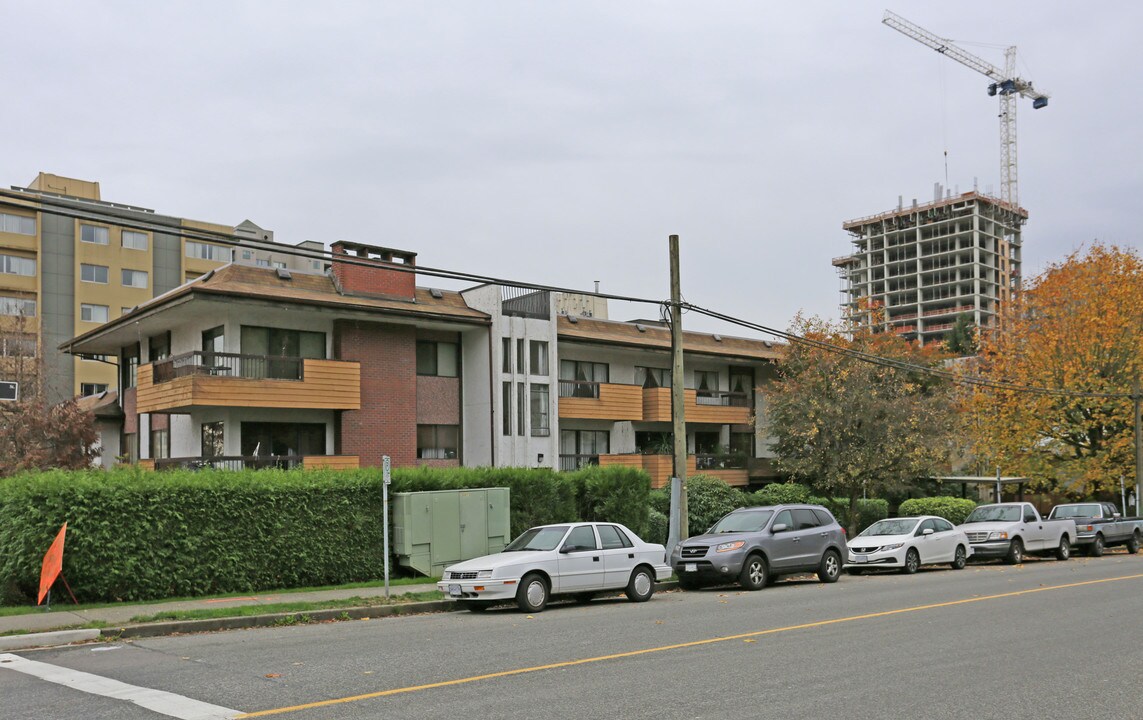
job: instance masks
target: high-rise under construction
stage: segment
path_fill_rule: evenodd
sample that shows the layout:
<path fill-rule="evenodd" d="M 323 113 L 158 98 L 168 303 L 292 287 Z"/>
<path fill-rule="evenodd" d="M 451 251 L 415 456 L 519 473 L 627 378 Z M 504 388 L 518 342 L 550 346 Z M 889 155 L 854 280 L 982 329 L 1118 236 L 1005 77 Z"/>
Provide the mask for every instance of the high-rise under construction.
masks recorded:
<path fill-rule="evenodd" d="M 976 191 L 959 194 L 946 193 L 937 184 L 932 203 L 906 205 L 899 199 L 897 209 L 843 223 L 843 228 L 852 235 L 853 253 L 832 260 L 842 280 L 842 317 L 859 326 L 874 326 L 916 339 L 922 344 L 942 341 L 961 315 L 968 314 L 977 327 L 992 327 L 997 321 L 1000 308 L 1020 287 L 1021 229 L 1028 217 L 1027 211 Z"/>

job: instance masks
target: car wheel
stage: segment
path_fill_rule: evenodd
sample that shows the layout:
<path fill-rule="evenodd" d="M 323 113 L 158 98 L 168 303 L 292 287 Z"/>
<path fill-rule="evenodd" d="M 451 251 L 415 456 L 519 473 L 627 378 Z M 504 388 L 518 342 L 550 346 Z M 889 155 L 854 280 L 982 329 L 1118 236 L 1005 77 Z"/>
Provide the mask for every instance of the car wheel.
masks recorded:
<path fill-rule="evenodd" d="M 548 600 L 549 588 L 543 577 L 537 573 L 529 573 L 523 577 L 516 594 L 516 602 L 519 609 L 525 612 L 539 613 L 545 609 Z"/>
<path fill-rule="evenodd" d="M 483 601 L 463 601 L 459 604 L 465 609 L 474 613 L 481 613 L 488 609 L 492 604 L 491 602 Z"/>
<path fill-rule="evenodd" d="M 1095 557 L 1101 557 L 1104 553 L 1105 547 L 1102 535 L 1097 534 L 1088 549 L 1088 555 Z"/>
<path fill-rule="evenodd" d="M 1141 543 L 1141 537 L 1139 531 L 1136 531 L 1127 542 L 1125 547 L 1129 554 L 1135 554 L 1139 551 Z"/>
<path fill-rule="evenodd" d="M 651 598 L 655 589 L 655 583 L 654 578 L 648 568 L 640 566 L 636 568 L 633 572 L 625 591 L 626 597 L 633 602 L 645 602 Z"/>
<path fill-rule="evenodd" d="M 920 559 L 918 551 L 914 548 L 910 548 L 907 552 L 904 564 L 901 570 L 902 574 L 912 574 L 916 573 L 920 566 Z"/>
<path fill-rule="evenodd" d="M 966 565 L 966 559 L 967 561 L 965 546 L 958 545 L 955 552 L 953 561 L 951 564 L 951 568 L 955 570 L 963 569 Z"/>
<path fill-rule="evenodd" d="M 863 574 L 864 570 L 863 568 L 850 567 L 846 569 L 849 575 L 858 576 Z"/>
<path fill-rule="evenodd" d="M 698 589 L 703 585 L 699 579 L 690 577 L 686 575 L 678 575 L 678 584 L 681 589 L 686 590 L 696 590 Z"/>
<path fill-rule="evenodd" d="M 1005 559 L 1005 563 L 1012 565 L 1021 564 L 1024 556 L 1024 550 L 1022 540 L 1018 537 L 1011 540 L 1010 549 Z"/>
<path fill-rule="evenodd" d="M 746 560 L 740 572 L 738 580 L 740 585 L 746 590 L 755 591 L 763 588 L 767 584 L 768 576 L 768 569 L 765 561 L 763 557 L 756 554 L 751 554 Z"/>
<path fill-rule="evenodd" d="M 1067 536 L 1065 534 L 1061 539 L 1054 556 L 1060 561 L 1065 561 L 1069 559 L 1071 555 L 1071 549 L 1070 542 Z"/>
<path fill-rule="evenodd" d="M 831 583 L 835 582 L 839 579 L 842 568 L 842 563 L 839 554 L 834 550 L 830 549 L 825 552 L 822 558 L 817 574 L 820 581 L 824 583 Z"/>

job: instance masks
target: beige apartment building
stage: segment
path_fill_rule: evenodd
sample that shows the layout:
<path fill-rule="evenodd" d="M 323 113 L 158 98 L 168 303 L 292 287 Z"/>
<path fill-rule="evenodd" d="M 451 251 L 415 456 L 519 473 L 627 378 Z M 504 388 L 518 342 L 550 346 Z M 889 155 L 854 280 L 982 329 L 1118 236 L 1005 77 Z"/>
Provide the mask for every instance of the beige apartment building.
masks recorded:
<path fill-rule="evenodd" d="M 227 263 L 323 271 L 322 243 L 309 242 L 293 246 L 276 246 L 272 233 L 247 220 L 236 225 L 179 218 L 133 205 L 102 200 L 100 183 L 41 173 L 26 186 L 0 190 L 0 399 L 14 399 L 38 377 L 51 401 L 118 390 L 116 358 L 99 356 L 76 357 L 59 352 L 59 344 L 115 319 L 148 300 Z M 297 248 L 312 251 L 308 257 L 298 256 Z"/>

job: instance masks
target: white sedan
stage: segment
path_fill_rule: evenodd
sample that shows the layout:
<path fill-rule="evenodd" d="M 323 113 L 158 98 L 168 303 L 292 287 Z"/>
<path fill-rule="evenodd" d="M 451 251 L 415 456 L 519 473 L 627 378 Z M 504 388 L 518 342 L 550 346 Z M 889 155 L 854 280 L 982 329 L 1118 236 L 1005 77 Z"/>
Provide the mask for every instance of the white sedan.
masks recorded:
<path fill-rule="evenodd" d="M 481 611 L 498 602 L 513 600 L 524 612 L 541 612 L 553 595 L 571 595 L 581 601 L 589 600 L 598 593 L 623 589 L 630 601 L 641 602 L 651 599 L 657 581 L 668 580 L 672 571 L 667 564 L 664 546 L 643 541 L 625 526 L 613 523 L 569 523 L 534 527 L 524 532 L 499 553 L 465 561 L 446 568 L 437 588 L 472 611 Z"/>
<path fill-rule="evenodd" d="M 848 542 L 848 573 L 859 574 L 866 569 L 896 568 L 907 574 L 915 573 L 920 566 L 947 563 L 954 569 L 962 569 L 973 550 L 964 532 L 943 518 L 932 516 L 920 516 L 886 519 L 875 522 Z"/>

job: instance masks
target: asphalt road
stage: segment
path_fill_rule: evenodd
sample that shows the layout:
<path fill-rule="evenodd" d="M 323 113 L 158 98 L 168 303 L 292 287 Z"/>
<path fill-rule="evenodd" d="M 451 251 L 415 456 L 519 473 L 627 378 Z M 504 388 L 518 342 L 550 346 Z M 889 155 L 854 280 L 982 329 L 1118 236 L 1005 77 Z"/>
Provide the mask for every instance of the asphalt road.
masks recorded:
<path fill-rule="evenodd" d="M 852 720 L 898 718 L 1143 718 L 1143 697 L 1137 677 L 1143 661 L 1143 555 L 1129 556 L 1120 551 L 1095 559 L 1029 561 L 1024 566 L 970 565 L 966 570 L 926 569 L 916 575 L 845 576 L 835 585 L 790 580 L 751 594 L 734 588 L 660 593 L 643 605 L 610 598 L 585 605 L 557 604 L 532 617 L 507 608 L 482 614 L 450 613 L 151 639 L 20 653 L 0 659 L 0 717 L 11 720 L 195 717 L 268 717 L 292 720 L 380 718 L 823 718 Z M 86 693 L 58 683 L 79 681 L 115 697 Z M 143 709 L 124 697 L 143 697 L 163 712 Z M 53 683 L 36 674 L 63 673 Z M 163 691 L 158 697 L 143 696 L 143 689 Z"/>

